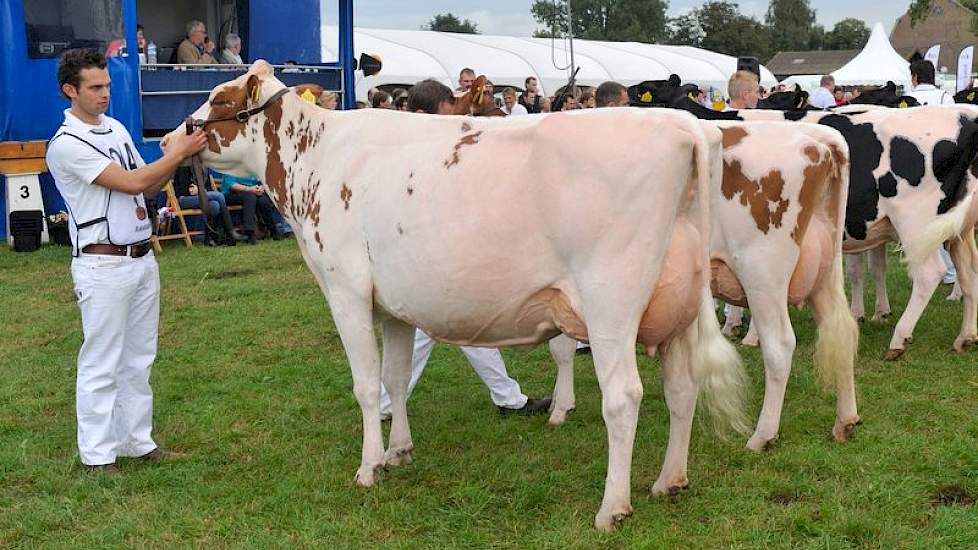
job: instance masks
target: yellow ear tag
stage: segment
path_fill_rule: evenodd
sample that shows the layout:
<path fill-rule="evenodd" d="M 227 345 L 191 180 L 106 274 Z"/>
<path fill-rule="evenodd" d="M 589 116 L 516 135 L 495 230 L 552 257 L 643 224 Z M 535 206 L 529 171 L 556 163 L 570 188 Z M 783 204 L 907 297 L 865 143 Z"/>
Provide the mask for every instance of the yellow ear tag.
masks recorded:
<path fill-rule="evenodd" d="M 653 98 L 653 97 L 651 93 L 652 92 L 646 91 L 640 96 L 640 100 L 645 103 L 651 103 Z"/>
<path fill-rule="evenodd" d="M 260 100 L 260 95 L 261 93 L 260 86 L 255 86 L 252 90 L 251 95 L 251 99 L 254 104 L 258 104 Z"/>
<path fill-rule="evenodd" d="M 908 105 L 906 101 L 901 101 L 898 105 L 899 108 L 908 108 Z"/>
<path fill-rule="evenodd" d="M 300 96 L 300 98 L 312 104 L 316 104 L 316 98 L 314 94 L 307 87 Z"/>
<path fill-rule="evenodd" d="M 975 100 L 975 92 L 971 92 L 967 97 L 967 99 L 970 103 L 971 102 Z"/>

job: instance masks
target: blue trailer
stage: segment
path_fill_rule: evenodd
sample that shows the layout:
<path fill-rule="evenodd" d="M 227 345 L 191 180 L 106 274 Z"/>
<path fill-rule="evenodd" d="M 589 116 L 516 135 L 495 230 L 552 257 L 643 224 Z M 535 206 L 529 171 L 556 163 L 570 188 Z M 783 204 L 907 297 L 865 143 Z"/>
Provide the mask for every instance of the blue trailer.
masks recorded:
<path fill-rule="evenodd" d="M 354 107 L 353 1 L 298 0 L 287 2 L 267 0 L 0 0 L 0 141 L 49 140 L 63 120 L 63 111 L 70 105 L 59 93 L 56 75 L 58 57 L 63 50 L 76 47 L 92 47 L 117 54 L 107 58 L 113 93 L 107 114 L 121 121 L 130 131 L 143 158 L 149 163 L 160 156 L 158 140 L 204 101 L 207 93 L 217 84 L 238 77 L 247 67 L 228 65 L 181 65 L 174 63 L 176 46 L 185 36 L 185 23 L 195 19 L 205 23 L 209 37 L 220 49 L 228 33 L 240 35 L 244 61 L 264 59 L 276 66 L 278 77 L 287 84 L 316 83 L 339 94 L 342 108 Z M 40 174 L 40 187 L 46 213 L 61 211 L 64 204 L 49 174 Z M 145 38 L 156 46 L 156 64 L 137 51 L 137 23 L 143 27 Z M 323 28 L 338 29 L 335 36 L 326 37 L 328 50 L 339 52 L 338 59 L 323 59 Z M 0 174 L 0 212 L 6 212 L 6 182 Z M 6 216 L 0 216 L 0 238 L 7 238 Z"/>

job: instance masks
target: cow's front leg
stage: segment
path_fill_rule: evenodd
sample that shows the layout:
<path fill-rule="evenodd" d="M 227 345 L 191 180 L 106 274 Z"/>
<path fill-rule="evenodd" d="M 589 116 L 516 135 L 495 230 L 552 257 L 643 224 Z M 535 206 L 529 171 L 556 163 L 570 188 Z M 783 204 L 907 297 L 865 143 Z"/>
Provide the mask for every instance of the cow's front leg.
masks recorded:
<path fill-rule="evenodd" d="M 789 376 L 796 342 L 787 309 L 787 289 L 776 290 L 772 287 L 767 287 L 771 292 L 757 292 L 749 291 L 748 298 L 753 318 L 758 330 L 765 370 L 765 391 L 762 409 L 755 432 L 746 444 L 748 448 L 755 451 L 765 450 L 777 439 L 786 386 Z"/>
<path fill-rule="evenodd" d="M 574 361 L 576 353 L 576 340 L 562 334 L 550 339 L 549 346 L 551 355 L 557 366 L 557 375 L 551 408 L 551 415 L 548 421 L 549 425 L 558 426 L 565 422 L 568 413 L 575 409 L 574 376 Z"/>
<path fill-rule="evenodd" d="M 406 403 L 411 372 L 415 327 L 390 317 L 383 322 L 383 382 L 391 400 L 391 428 L 388 448 L 384 458 L 387 466 L 397 466 L 411 464 L 413 446 L 407 414 Z"/>
<path fill-rule="evenodd" d="M 682 335 L 667 344 L 662 355 L 661 364 L 665 397 L 670 415 L 669 438 L 664 463 L 658 478 L 650 490 L 654 496 L 677 494 L 688 487 L 687 467 L 689 446 L 698 390 L 698 386 L 693 377 L 692 365 L 697 328 L 695 321 Z"/>
<path fill-rule="evenodd" d="M 381 427 L 379 398 L 381 381 L 380 360 L 373 328 L 372 301 L 370 293 L 363 294 L 346 291 L 332 291 L 329 296 L 330 307 L 334 314 L 334 320 L 349 361 L 352 373 L 354 394 L 361 409 L 363 425 L 363 443 L 361 464 L 354 479 L 359 486 L 368 487 L 375 483 L 378 471 L 384 466 L 384 451 Z"/>
<path fill-rule="evenodd" d="M 872 321 L 884 321 L 890 316 L 891 310 L 888 298 L 888 293 L 886 277 L 887 267 L 887 248 L 885 244 L 868 251 L 869 267 L 874 279 L 876 296 L 875 303 L 875 312 Z"/>
<path fill-rule="evenodd" d="M 845 261 L 847 276 L 850 284 L 851 294 L 851 303 L 850 310 L 853 317 L 859 322 L 863 322 L 865 319 L 864 298 L 863 293 L 863 253 L 857 254 L 849 254 L 845 255 Z"/>
<path fill-rule="evenodd" d="M 913 331 L 926 306 L 940 282 L 945 270 L 943 263 L 936 249 L 923 264 L 916 268 L 911 268 L 910 272 L 913 283 L 913 287 L 911 297 L 905 310 L 896 326 L 888 350 L 885 355 L 885 360 L 894 360 L 902 356 L 908 343 L 912 340 Z"/>
<path fill-rule="evenodd" d="M 961 329 L 954 343 L 954 349 L 959 352 L 965 351 L 969 347 L 978 343 L 978 248 L 975 241 L 975 234 L 973 229 L 967 227 L 961 239 L 952 240 L 951 249 L 954 263 L 957 268 L 957 283 L 960 287 L 963 298 L 963 316 Z"/>

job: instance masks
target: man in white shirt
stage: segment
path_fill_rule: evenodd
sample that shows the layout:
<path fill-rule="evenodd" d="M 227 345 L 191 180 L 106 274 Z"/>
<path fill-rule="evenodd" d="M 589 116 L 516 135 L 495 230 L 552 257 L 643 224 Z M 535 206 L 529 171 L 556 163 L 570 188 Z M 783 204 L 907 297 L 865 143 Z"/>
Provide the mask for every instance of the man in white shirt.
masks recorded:
<path fill-rule="evenodd" d="M 105 115 L 109 100 L 110 80 L 104 56 L 99 51 L 75 49 L 64 52 L 58 67 L 58 80 L 62 95 L 71 101 L 64 123 L 49 143 L 45 160 L 69 211 L 69 230 L 73 244 L 72 277 L 80 310 L 84 340 L 78 355 L 76 389 L 77 437 L 81 463 L 90 471 L 118 474 L 117 457 L 136 457 L 154 461 L 163 460 L 170 454 L 158 447 L 152 438 L 152 391 L 149 384 L 150 369 L 156 355 L 160 289 L 158 267 L 149 244 L 152 229 L 143 194 L 155 195 L 181 162 L 206 146 L 206 135 L 201 131 L 173 138 L 164 144 L 164 157 L 146 166 L 124 125 Z"/>
<path fill-rule="evenodd" d="M 818 109 L 828 109 L 836 106 L 836 101 L 834 96 L 835 80 L 831 75 L 823 75 L 820 81 L 820 87 L 812 93 L 809 99 L 810 105 Z"/>
<path fill-rule="evenodd" d="M 526 115 L 528 114 L 527 108 L 517 102 L 517 98 L 515 90 L 508 86 L 502 93 L 503 103 L 501 109 L 507 116 Z"/>
<path fill-rule="evenodd" d="M 922 105 L 955 105 L 954 97 L 947 92 L 935 86 L 935 67 L 929 60 L 919 60 L 910 65 L 912 89 L 908 94 L 916 99 Z M 957 280 L 955 267 L 949 253 L 942 247 L 939 252 L 945 265 L 946 270 L 943 280 L 944 284 L 955 284 Z"/>

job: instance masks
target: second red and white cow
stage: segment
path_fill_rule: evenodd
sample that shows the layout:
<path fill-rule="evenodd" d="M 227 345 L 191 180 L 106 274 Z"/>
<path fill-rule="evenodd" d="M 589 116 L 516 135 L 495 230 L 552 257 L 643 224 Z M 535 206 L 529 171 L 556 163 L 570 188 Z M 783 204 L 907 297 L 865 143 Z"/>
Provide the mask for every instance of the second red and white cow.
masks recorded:
<path fill-rule="evenodd" d="M 685 477 L 670 460 L 686 453 L 695 397 L 700 388 L 716 415 L 736 425 L 744 424 L 740 395 L 743 373 L 736 351 L 720 335 L 708 285 L 710 139 L 698 122 L 686 113 L 616 110 L 505 119 L 430 116 L 384 110 L 334 112 L 320 109 L 286 92 L 268 64 L 259 60 L 246 74 L 215 89 L 194 117 L 208 121 L 209 146 L 202 157 L 209 166 L 226 173 L 258 175 L 297 236 L 300 251 L 326 297 L 351 366 L 355 394 L 363 416 L 363 451 L 356 479 L 361 486 L 374 485 L 379 468 L 411 462 L 413 446 L 405 404 L 415 326 L 443 342 L 490 347 L 538 343 L 562 333 L 592 342 L 610 451 L 604 497 L 594 524 L 608 530 L 630 514 L 630 467 L 642 388 L 633 351 L 643 314 L 658 317 L 654 339 L 664 349 L 667 392 L 682 393 L 682 403 L 670 407 L 673 421 L 664 474 L 670 481 Z M 379 397 L 381 374 L 393 400 L 390 443 L 385 453 L 380 420 Z M 648 308 L 656 285 L 668 283 L 672 292 Z M 383 326 L 383 366 L 374 333 L 374 322 Z"/>
<path fill-rule="evenodd" d="M 730 303 L 751 308 L 761 345 L 766 373 L 765 397 L 757 428 L 746 446 L 760 451 L 777 439 L 781 412 L 796 341 L 788 314 L 788 306 L 811 305 L 819 331 L 814 361 L 824 380 L 837 391 L 837 412 L 832 434 L 837 441 L 846 441 L 859 421 L 856 406 L 854 368 L 859 329 L 849 312 L 843 285 L 842 241 L 849 166 L 848 147 L 839 132 L 821 126 L 780 122 L 732 123 L 715 123 L 723 133 L 723 171 L 717 173 L 711 189 L 712 234 L 710 251 L 713 294 Z M 574 405 L 573 382 L 573 343 L 559 337 L 551 343 L 551 352 L 559 366 L 551 424 L 561 424 Z M 641 328 L 652 328 L 653 323 L 643 323 Z"/>

